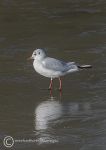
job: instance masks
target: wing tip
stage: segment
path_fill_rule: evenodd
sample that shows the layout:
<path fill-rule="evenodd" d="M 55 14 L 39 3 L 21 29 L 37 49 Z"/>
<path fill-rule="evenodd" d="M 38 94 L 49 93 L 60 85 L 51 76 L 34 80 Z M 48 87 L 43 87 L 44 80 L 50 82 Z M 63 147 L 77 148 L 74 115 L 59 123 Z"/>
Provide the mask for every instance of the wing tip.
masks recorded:
<path fill-rule="evenodd" d="M 78 65 L 77 67 L 81 69 L 83 69 L 86 68 L 84 69 L 88 68 L 92 68 L 94 66 L 90 65 Z"/>

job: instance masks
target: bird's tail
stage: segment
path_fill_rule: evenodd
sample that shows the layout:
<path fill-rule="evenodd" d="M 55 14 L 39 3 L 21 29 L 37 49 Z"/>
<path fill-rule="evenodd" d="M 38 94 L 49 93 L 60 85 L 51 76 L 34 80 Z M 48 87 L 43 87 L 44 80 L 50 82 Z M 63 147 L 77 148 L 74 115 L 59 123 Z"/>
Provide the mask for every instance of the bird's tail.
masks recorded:
<path fill-rule="evenodd" d="M 78 65 L 77 67 L 81 69 L 93 68 L 92 67 L 92 65 Z"/>

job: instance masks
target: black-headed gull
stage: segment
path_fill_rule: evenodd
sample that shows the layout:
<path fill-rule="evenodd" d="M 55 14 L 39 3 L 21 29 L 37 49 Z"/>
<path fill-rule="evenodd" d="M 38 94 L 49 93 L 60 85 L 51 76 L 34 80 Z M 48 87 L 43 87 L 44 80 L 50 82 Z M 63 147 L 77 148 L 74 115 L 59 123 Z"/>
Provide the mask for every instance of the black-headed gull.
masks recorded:
<path fill-rule="evenodd" d="M 80 67 L 81 69 L 86 68 L 90 68 L 93 66 L 89 65 L 84 65 L 78 66 L 80 65 L 75 64 L 75 62 L 65 62 L 54 58 L 48 57 L 47 58 L 46 52 L 42 49 L 38 49 L 34 50 L 34 51 L 31 57 L 30 58 L 30 59 L 34 59 L 33 64 L 35 71 L 42 75 L 46 77 L 51 78 L 50 84 L 49 87 L 50 91 L 52 89 L 53 81 L 54 78 L 59 78 L 59 90 L 62 90 L 62 85 L 61 76 L 63 76 L 70 73 L 74 72 L 79 71 Z"/>

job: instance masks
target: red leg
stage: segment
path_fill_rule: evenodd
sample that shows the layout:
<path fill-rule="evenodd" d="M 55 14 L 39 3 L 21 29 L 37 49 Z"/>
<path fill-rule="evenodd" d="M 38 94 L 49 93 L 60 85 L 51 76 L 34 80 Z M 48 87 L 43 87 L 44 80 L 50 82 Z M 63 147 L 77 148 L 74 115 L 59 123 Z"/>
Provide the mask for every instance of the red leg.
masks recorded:
<path fill-rule="evenodd" d="M 51 77 L 50 85 L 49 86 L 49 90 L 52 90 L 53 81 Z"/>
<path fill-rule="evenodd" d="M 60 86 L 59 84 L 59 89 L 61 92 L 62 88 L 62 81 L 60 77 L 59 78 L 59 82 Z"/>

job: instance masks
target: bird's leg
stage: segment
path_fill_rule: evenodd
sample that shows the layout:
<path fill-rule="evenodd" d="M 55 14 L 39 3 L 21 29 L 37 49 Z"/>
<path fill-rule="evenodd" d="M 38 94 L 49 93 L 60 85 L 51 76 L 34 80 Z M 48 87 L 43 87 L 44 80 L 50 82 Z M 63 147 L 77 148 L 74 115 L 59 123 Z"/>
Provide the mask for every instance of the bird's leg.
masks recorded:
<path fill-rule="evenodd" d="M 49 87 L 49 90 L 52 90 L 53 81 L 52 77 L 51 79 Z"/>
<path fill-rule="evenodd" d="M 59 78 L 59 89 L 61 92 L 62 88 L 62 81 L 60 77 Z"/>

